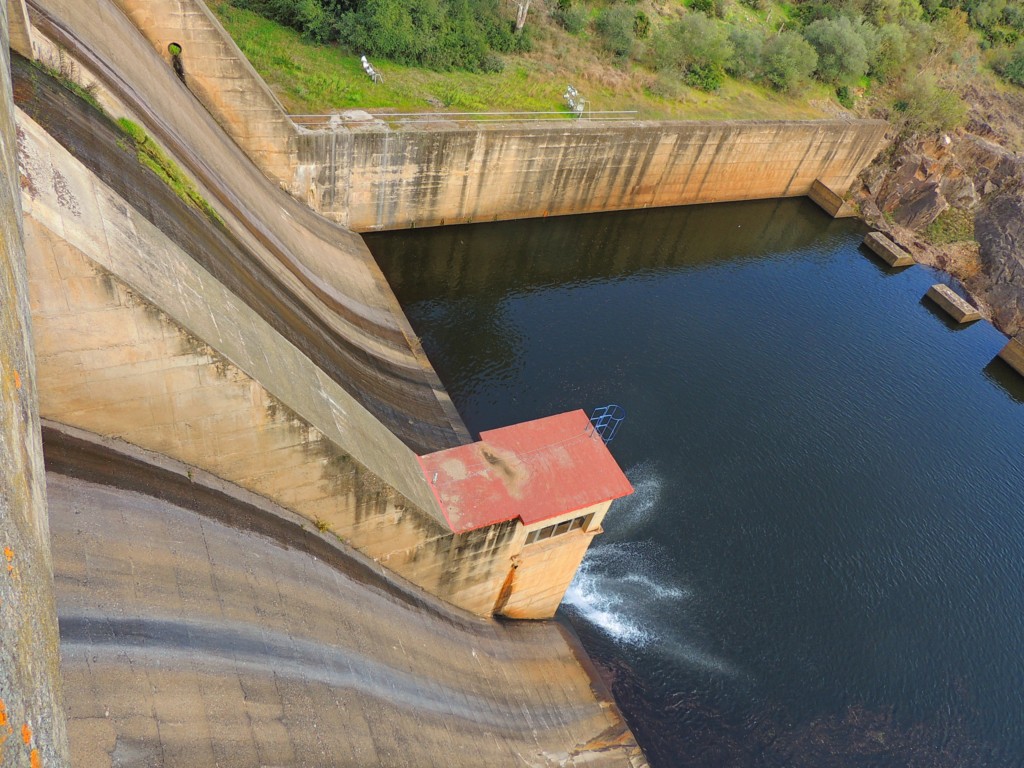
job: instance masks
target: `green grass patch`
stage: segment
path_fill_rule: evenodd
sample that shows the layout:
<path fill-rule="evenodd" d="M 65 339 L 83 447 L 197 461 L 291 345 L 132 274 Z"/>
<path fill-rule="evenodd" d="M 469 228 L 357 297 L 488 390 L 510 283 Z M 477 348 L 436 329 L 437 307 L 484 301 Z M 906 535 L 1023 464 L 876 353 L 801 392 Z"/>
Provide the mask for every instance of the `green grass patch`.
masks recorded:
<path fill-rule="evenodd" d="M 973 212 L 960 209 L 949 208 L 937 217 L 927 228 L 926 235 L 933 243 L 941 245 L 962 242 L 974 241 L 975 237 Z"/>
<path fill-rule="evenodd" d="M 209 218 L 219 223 L 224 223 L 221 218 L 200 193 L 193 183 L 180 168 L 146 132 L 141 126 L 126 118 L 120 118 L 117 123 L 134 146 L 139 162 L 149 168 L 169 186 L 182 200 L 206 214 Z"/>
<path fill-rule="evenodd" d="M 31 64 L 38 69 L 56 80 L 60 85 L 80 98 L 102 113 L 107 113 L 99 102 L 93 88 L 88 88 L 79 84 L 75 78 L 75 67 L 71 64 L 66 64 L 63 53 L 61 53 L 61 69 L 52 68 L 37 60 L 32 60 Z"/>

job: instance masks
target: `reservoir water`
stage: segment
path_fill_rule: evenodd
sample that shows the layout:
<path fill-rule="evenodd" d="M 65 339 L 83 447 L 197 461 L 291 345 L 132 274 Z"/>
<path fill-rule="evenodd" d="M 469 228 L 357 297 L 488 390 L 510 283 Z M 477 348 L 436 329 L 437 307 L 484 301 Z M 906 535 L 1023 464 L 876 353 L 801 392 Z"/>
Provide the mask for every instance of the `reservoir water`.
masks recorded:
<path fill-rule="evenodd" d="M 471 432 L 574 409 L 618 402 L 629 414 L 611 448 L 637 491 L 614 505 L 561 609 L 598 665 L 653 766 L 901 766 L 1016 766 L 1024 763 L 1024 382 L 995 356 L 1006 339 L 986 323 L 954 328 L 922 296 L 941 276 L 920 266 L 893 273 L 857 247 L 865 231 L 857 223 L 831 220 L 804 199 L 629 212 L 377 234 L 366 237 Z"/>

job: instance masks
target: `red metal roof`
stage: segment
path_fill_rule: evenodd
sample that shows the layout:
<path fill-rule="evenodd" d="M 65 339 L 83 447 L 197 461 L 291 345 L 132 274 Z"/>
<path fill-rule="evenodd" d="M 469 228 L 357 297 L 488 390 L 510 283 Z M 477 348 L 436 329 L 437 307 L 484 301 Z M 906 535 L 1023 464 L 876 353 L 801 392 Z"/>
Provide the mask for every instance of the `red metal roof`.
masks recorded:
<path fill-rule="evenodd" d="M 528 525 L 630 494 L 634 490 L 601 438 L 593 432 L 585 411 L 578 410 L 481 433 L 479 442 L 440 451 L 419 458 L 426 477 L 438 498 L 453 531 L 459 533 L 518 518 Z"/>

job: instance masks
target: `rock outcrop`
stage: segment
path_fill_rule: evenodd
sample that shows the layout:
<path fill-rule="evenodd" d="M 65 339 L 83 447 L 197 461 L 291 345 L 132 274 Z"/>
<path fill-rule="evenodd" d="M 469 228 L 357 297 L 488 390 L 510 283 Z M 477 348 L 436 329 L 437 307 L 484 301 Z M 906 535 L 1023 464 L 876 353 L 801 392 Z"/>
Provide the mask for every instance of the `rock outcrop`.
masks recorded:
<path fill-rule="evenodd" d="M 1012 336 L 1024 336 L 1024 157 L 973 132 L 960 132 L 948 135 L 899 141 L 861 175 L 862 187 L 854 194 L 865 219 L 908 250 L 920 261 L 945 270 L 961 281 L 997 327 Z M 942 216 L 961 222 L 961 237 L 944 237 L 948 242 L 938 243 L 930 227 Z"/>

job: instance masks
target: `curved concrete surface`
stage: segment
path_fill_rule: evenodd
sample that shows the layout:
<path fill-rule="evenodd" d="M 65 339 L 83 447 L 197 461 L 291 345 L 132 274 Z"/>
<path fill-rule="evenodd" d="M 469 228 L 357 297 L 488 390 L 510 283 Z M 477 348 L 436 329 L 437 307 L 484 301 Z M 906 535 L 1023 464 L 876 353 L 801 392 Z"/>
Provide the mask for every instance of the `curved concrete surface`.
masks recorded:
<path fill-rule="evenodd" d="M 265 498 L 173 460 L 127 447 L 74 448 L 51 427 L 45 442 L 52 546 L 71 751 L 75 765 L 475 766 L 486 765 L 645 765 L 640 750 L 608 697 L 594 690 L 585 660 L 555 623 L 508 625 L 474 618 L 411 586 Z M 397 302 L 360 238 L 331 224 L 272 185 L 232 143 L 111 0 L 38 0 L 29 4 L 38 30 L 97 77 L 110 111 L 137 119 L 188 170 L 225 221 L 218 225 L 182 205 L 117 151 L 118 138 L 98 116 L 28 70 L 22 72 L 19 104 L 51 134 L 54 153 L 76 155 L 74 178 L 51 170 L 72 187 L 108 183 L 138 228 L 170 240 L 215 276 L 195 296 L 218 296 L 221 308 L 239 298 L 412 447 L 423 452 L 461 441 L 466 432 L 417 344 Z M 142 269 L 168 270 L 168 259 L 136 262 L 125 256 L 136 282 Z M 75 233 L 101 238 L 108 230 L 75 220 Z M 80 394 L 82 371 L 69 370 L 69 394 Z M 271 368 L 267 344 L 254 344 Z M 60 222 L 63 192 L 54 189 Z M 180 262 L 202 272 L 183 252 Z M 278 369 L 296 370 L 275 356 Z M 164 311 L 154 303 L 147 318 Z M 121 434 L 100 424 L 95 431 Z"/>
<path fill-rule="evenodd" d="M 83 3 L 78 0 L 39 0 L 30 3 L 34 24 L 97 76 L 103 87 L 188 169 L 225 220 L 228 232 L 262 269 L 315 314 L 324 330 L 346 343 L 338 345 L 338 359 L 352 372 L 336 380 L 410 446 L 422 452 L 457 444 L 469 436 L 417 343 L 401 308 L 360 237 L 327 221 L 271 183 L 224 132 L 111 0 Z"/>
<path fill-rule="evenodd" d="M 273 268 L 259 259 L 225 227 L 213 224 L 202 212 L 184 202 L 163 180 L 140 166 L 134 152 L 124 150 L 124 135 L 105 117 L 27 61 L 17 56 L 12 63 L 15 102 L 92 172 L 242 300 L 347 391 L 376 416 L 390 424 L 408 424 L 408 414 L 421 410 L 421 370 L 410 370 L 400 359 L 368 358 L 358 340 L 352 340 L 321 319 L 306 297 L 289 288 Z M 417 445 L 448 444 L 452 439 L 450 424 L 421 423 Z M 381 399 L 380 382 L 394 383 L 387 400 Z"/>
<path fill-rule="evenodd" d="M 451 611 L 432 598 L 399 590 L 370 563 L 317 547 L 318 533 L 300 530 L 281 518 L 276 530 L 266 526 L 267 514 L 247 512 L 245 503 L 203 486 L 203 480 L 157 467 L 141 474 L 104 451 L 88 456 L 47 433 L 48 489 L 64 680 L 72 751 L 77 766 L 143 765 L 450 766 L 645 765 L 642 756 L 612 705 L 596 700 L 590 679 L 556 624 L 499 624 Z M 134 477 L 168 500 L 90 480 L 130 484 Z"/>

